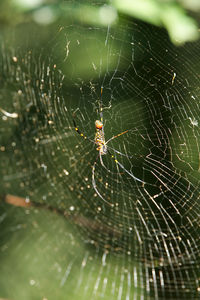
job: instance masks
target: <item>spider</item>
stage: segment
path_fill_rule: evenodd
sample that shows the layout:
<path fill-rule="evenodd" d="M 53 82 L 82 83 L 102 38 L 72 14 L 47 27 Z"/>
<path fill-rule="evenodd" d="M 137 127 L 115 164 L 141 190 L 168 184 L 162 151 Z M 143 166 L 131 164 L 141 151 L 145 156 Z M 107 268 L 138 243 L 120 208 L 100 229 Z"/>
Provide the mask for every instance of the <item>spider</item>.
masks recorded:
<path fill-rule="evenodd" d="M 99 157 L 101 165 L 110 173 L 114 173 L 108 169 L 104 164 L 103 161 L 102 156 L 107 154 L 114 160 L 118 167 L 119 167 L 136 181 L 140 182 L 144 186 L 145 182 L 135 176 L 134 176 L 132 172 L 127 170 L 115 157 L 110 151 L 109 149 L 110 149 L 116 153 L 126 157 L 128 156 L 119 151 L 107 145 L 112 140 L 121 136 L 127 133 L 130 130 L 126 130 L 118 134 L 113 136 L 109 139 L 106 142 L 105 138 L 103 120 L 103 111 L 101 101 L 100 99 L 99 110 L 100 120 L 95 120 L 95 125 L 96 131 L 94 140 L 93 140 L 89 138 L 80 131 L 76 123 L 75 118 L 75 114 L 73 114 L 73 122 L 75 130 L 80 136 L 94 144 L 98 145 L 97 146 L 96 150 L 98 151 L 98 155 L 92 166 L 92 184 L 95 191 L 101 199 L 109 205 L 113 207 L 114 205 L 106 200 L 101 194 L 98 189 L 96 184 L 95 177 L 95 169 L 98 157 Z M 101 87 L 101 97 L 102 95 L 103 87 L 102 89 Z M 129 156 L 127 157 L 132 157 L 133 156 Z"/>

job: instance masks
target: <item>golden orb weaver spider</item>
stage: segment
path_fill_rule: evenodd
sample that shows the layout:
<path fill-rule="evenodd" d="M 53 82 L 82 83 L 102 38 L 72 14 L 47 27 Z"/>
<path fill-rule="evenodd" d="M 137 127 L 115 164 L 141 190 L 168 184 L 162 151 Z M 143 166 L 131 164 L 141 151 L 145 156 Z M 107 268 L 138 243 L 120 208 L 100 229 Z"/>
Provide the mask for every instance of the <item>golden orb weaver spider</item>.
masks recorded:
<path fill-rule="evenodd" d="M 96 131 L 94 140 L 91 139 L 84 135 L 79 129 L 75 121 L 75 114 L 73 114 L 73 122 L 75 130 L 80 136 L 94 144 L 98 145 L 97 146 L 96 150 L 99 152 L 97 157 L 92 166 L 92 184 L 95 191 L 100 198 L 109 205 L 113 207 L 114 205 L 107 201 L 101 194 L 97 188 L 96 182 L 95 179 L 95 169 L 98 157 L 100 158 L 100 162 L 103 167 L 110 173 L 114 173 L 108 169 L 104 164 L 102 159 L 102 155 L 104 155 L 109 154 L 110 156 L 120 168 L 130 176 L 136 181 L 140 182 L 144 186 L 145 182 L 135 176 L 134 176 L 132 172 L 127 170 L 115 157 L 109 150 L 108 148 L 109 148 L 116 153 L 127 157 L 132 157 L 134 156 L 129 156 L 120 152 L 120 151 L 116 150 L 113 148 L 107 145 L 110 141 L 126 133 L 130 130 L 126 130 L 118 134 L 113 136 L 105 142 L 104 126 L 103 123 L 103 112 L 101 100 L 100 101 L 99 108 L 100 120 L 95 120 L 95 125 Z M 102 96 L 103 88 L 101 88 L 101 98 Z"/>

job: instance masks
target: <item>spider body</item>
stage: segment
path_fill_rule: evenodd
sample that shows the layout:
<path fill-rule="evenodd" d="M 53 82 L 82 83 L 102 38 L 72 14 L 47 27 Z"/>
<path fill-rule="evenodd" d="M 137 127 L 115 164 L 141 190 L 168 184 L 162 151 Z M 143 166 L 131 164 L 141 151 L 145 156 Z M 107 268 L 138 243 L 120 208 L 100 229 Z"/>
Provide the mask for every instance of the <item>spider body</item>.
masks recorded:
<path fill-rule="evenodd" d="M 97 120 L 95 122 L 96 131 L 95 136 L 95 143 L 97 146 L 96 150 L 100 152 L 99 153 L 100 155 L 104 155 L 107 154 L 107 145 L 106 145 L 104 133 L 103 128 L 103 123 L 101 121 Z"/>
<path fill-rule="evenodd" d="M 114 174 L 118 174 L 119 170 L 117 173 L 110 171 L 110 169 L 105 166 L 103 161 L 102 156 L 108 154 L 115 162 L 118 169 L 121 168 L 121 169 L 135 180 L 143 184 L 144 186 L 145 182 L 133 175 L 133 173 L 125 168 L 116 158 L 110 151 L 112 151 L 119 155 L 124 156 L 130 158 L 133 156 L 128 156 L 113 148 L 109 146 L 108 147 L 108 143 L 116 138 L 120 137 L 121 135 L 125 134 L 130 131 L 128 130 L 124 131 L 118 134 L 113 136 L 109 139 L 106 142 L 104 132 L 103 117 L 102 100 L 100 100 L 99 108 L 100 120 L 96 120 L 95 123 L 96 133 L 95 131 L 95 136 L 94 140 L 91 139 L 86 136 L 81 132 L 76 124 L 75 117 L 75 112 L 73 115 L 73 122 L 75 130 L 80 136 L 94 144 L 98 145 L 97 146 L 96 150 L 99 152 L 97 157 L 92 166 L 92 184 L 94 189 L 99 197 L 105 202 L 113 208 L 114 204 L 107 201 L 102 194 L 98 190 L 95 178 L 95 170 L 98 157 L 100 160 L 100 162 L 103 168 L 108 172 Z M 102 95 L 102 87 L 101 89 L 101 97 Z"/>

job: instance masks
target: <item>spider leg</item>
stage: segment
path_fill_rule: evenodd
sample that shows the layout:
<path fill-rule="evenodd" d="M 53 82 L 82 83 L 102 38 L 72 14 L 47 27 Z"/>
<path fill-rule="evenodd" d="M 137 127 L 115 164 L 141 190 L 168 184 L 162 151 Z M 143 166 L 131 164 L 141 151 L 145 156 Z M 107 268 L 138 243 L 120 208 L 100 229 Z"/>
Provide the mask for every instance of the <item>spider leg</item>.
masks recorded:
<path fill-rule="evenodd" d="M 97 187 L 95 179 L 95 171 L 96 163 L 97 159 L 96 159 L 92 167 L 92 184 L 95 191 L 100 198 L 106 203 L 110 206 L 113 207 L 114 205 L 106 200 L 101 194 L 98 190 Z M 98 159 L 98 156 L 97 157 Z"/>
<path fill-rule="evenodd" d="M 100 161 L 102 166 L 109 172 L 111 172 L 104 164 L 101 153 L 99 152 Z"/>
<path fill-rule="evenodd" d="M 83 134 L 79 129 L 76 123 L 75 118 L 75 114 L 73 114 L 73 124 L 76 132 L 85 139 L 89 140 L 90 142 L 95 143 L 94 141 Z"/>
<path fill-rule="evenodd" d="M 120 174 L 119 171 L 118 169 L 118 172 L 113 172 L 108 169 L 105 165 L 102 158 L 102 155 L 99 151 L 100 162 L 102 166 L 106 169 L 106 171 L 112 174 Z"/>
<path fill-rule="evenodd" d="M 134 155 L 130 156 L 119 151 L 107 145 L 107 147 L 118 154 L 119 154 L 128 158 L 131 158 L 136 157 Z"/>
<path fill-rule="evenodd" d="M 109 143 L 110 141 L 128 132 L 130 130 L 127 130 L 114 136 L 107 140 L 105 144 Z"/>
<path fill-rule="evenodd" d="M 103 87 L 101 87 L 101 94 L 99 104 L 99 110 L 100 120 L 102 123 L 103 125 L 103 112 L 102 101 Z M 104 137 L 104 125 L 102 128 L 103 135 Z"/>
<path fill-rule="evenodd" d="M 103 87 L 101 87 L 101 95 L 99 105 L 99 112 L 101 121 L 103 124 L 103 114 L 102 101 Z"/>
<path fill-rule="evenodd" d="M 137 181 L 141 183 L 142 183 L 143 186 L 148 183 L 145 182 L 133 175 L 133 173 L 129 171 L 120 163 L 118 161 L 115 157 L 116 156 L 112 155 L 108 150 L 109 155 L 113 158 L 117 165 L 121 168 L 130 176 L 136 181 Z"/>

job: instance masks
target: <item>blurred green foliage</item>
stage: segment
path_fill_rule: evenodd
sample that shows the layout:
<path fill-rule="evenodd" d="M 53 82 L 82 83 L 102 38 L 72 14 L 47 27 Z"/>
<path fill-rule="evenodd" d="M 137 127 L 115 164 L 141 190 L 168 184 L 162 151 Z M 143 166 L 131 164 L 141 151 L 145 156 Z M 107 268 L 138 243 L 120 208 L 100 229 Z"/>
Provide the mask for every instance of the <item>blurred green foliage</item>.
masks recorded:
<path fill-rule="evenodd" d="M 152 24 L 166 28 L 171 39 L 174 44 L 181 44 L 188 41 L 194 41 L 199 37 L 198 26 L 194 19 L 188 16 L 183 6 L 184 2 L 169 0 L 168 1 L 158 0 L 139 0 L 141 1 L 133 0 L 126 0 L 122 1 L 118 0 L 113 0 L 113 3 L 118 10 L 120 12 L 124 13 L 128 15 Z"/>
<path fill-rule="evenodd" d="M 199 36 L 198 25 L 198 20 L 200 9 L 200 5 L 198 0 L 130 0 L 92 1 L 66 1 L 56 0 L 52 1 L 44 0 L 1 0 L 0 7 L 1 12 L 0 17 L 0 24 L 6 26 L 14 25 L 32 20 L 39 24 L 47 25 L 56 21 L 61 18 L 65 19 L 68 22 L 73 19 L 86 24 L 104 26 L 118 22 L 118 15 L 121 14 L 127 15 L 152 24 L 157 26 L 164 27 L 167 31 L 173 43 L 177 45 L 196 40 Z"/>

